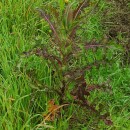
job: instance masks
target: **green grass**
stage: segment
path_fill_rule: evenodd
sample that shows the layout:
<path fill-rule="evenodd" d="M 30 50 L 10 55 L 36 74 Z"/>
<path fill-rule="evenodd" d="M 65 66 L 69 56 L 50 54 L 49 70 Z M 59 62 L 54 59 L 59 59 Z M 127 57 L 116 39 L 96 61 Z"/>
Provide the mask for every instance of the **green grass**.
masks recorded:
<path fill-rule="evenodd" d="M 28 0 L 24 1 L 20 0 L 2 0 L 0 3 L 0 130 L 25 130 L 36 129 L 38 124 L 42 122 L 43 118 L 43 114 L 47 108 L 47 101 L 54 98 L 58 104 L 58 97 L 51 89 L 52 82 L 51 69 L 47 64 L 45 60 L 35 56 L 25 57 L 22 53 L 31 49 L 37 44 L 43 43 L 47 43 L 48 39 L 47 34 L 49 32 L 48 27 L 45 22 L 40 19 L 38 15 L 35 11 L 35 8 L 41 6 L 44 0 Z M 101 130 L 107 129 L 110 130 L 130 130 L 130 100 L 129 96 L 130 92 L 130 70 L 129 66 L 122 65 L 122 49 L 113 46 L 107 53 L 107 58 L 110 64 L 107 66 L 103 66 L 98 69 L 94 68 L 90 71 L 86 72 L 86 81 L 90 84 L 96 84 L 107 83 L 111 86 L 111 90 L 108 89 L 108 92 L 104 91 L 93 91 L 88 98 L 90 102 L 95 105 L 97 110 L 101 107 L 101 113 L 109 112 L 111 118 L 113 122 L 112 126 L 105 125 L 103 121 L 98 119 L 95 114 L 90 113 L 90 110 L 76 106 L 73 104 L 70 105 L 67 110 L 62 112 L 62 118 L 53 122 L 47 123 L 48 127 L 55 127 L 52 129 L 59 130 L 65 130 L 69 129 L 80 130 L 94 130 L 92 129 Z M 100 13 L 94 15 L 89 19 L 87 27 L 88 31 L 84 35 L 89 39 L 95 38 L 100 39 L 103 34 L 100 23 L 101 16 Z M 93 55 L 92 51 L 88 51 L 86 56 L 82 60 L 86 62 L 93 62 L 95 59 L 100 60 L 103 51 L 99 49 L 98 53 Z M 41 129 L 46 129 L 47 126 L 43 125 Z M 73 115 L 76 120 L 70 120 Z M 110 41 L 110 44 L 113 44 L 113 41 Z M 46 86 L 50 86 L 49 88 Z"/>

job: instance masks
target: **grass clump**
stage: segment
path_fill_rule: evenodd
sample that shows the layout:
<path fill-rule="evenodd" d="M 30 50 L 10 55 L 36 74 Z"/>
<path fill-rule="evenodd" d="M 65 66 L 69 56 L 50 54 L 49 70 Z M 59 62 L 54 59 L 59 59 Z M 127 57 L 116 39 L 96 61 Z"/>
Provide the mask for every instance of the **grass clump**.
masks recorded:
<path fill-rule="evenodd" d="M 1 106 L 0 115 L 0 129 L 4 130 L 5 129 L 19 130 L 26 129 L 38 129 L 40 123 L 42 129 L 122 129 L 130 129 L 129 114 L 129 81 L 130 69 L 127 65 L 122 66 L 123 53 L 124 51 L 122 46 L 114 39 L 104 42 L 103 30 L 101 21 L 103 16 L 102 12 L 106 6 L 106 2 L 102 1 L 97 3 L 95 1 L 86 3 L 86 1 L 69 1 L 67 4 L 60 0 L 57 2 L 52 0 L 48 1 L 40 1 L 29 0 L 25 2 L 17 1 L 19 2 L 3 1 L 0 4 L 0 51 L 1 58 L 0 61 L 0 108 Z M 43 112 L 47 111 L 48 106 L 48 102 L 51 99 L 55 99 L 56 104 L 62 105 L 63 104 L 70 104 L 67 106 L 62 108 L 58 117 L 51 122 L 41 123 L 44 119 Z M 35 8 L 37 7 L 41 7 L 40 13 L 44 20 L 40 19 Z M 94 10 L 100 10 L 98 14 Z M 44 10 L 46 6 L 48 9 Z M 43 11 L 41 5 L 43 5 Z"/>

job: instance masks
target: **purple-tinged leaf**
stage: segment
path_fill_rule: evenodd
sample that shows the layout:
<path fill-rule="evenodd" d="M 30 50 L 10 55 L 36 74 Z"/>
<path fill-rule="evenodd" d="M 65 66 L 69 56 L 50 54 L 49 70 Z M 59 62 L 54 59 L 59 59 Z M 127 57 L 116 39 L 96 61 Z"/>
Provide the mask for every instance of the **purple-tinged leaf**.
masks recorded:
<path fill-rule="evenodd" d="M 104 45 L 98 44 L 88 44 L 90 45 L 86 45 L 85 48 L 88 49 L 100 47 L 106 47 Z"/>
<path fill-rule="evenodd" d="M 79 4 L 78 8 L 74 11 L 73 17 L 74 21 L 77 17 L 86 6 L 87 8 L 87 4 L 86 0 L 85 0 Z"/>
<path fill-rule="evenodd" d="M 113 124 L 112 120 L 106 118 L 108 118 L 108 115 L 106 114 L 103 115 L 99 117 L 104 121 L 105 124 L 109 126 L 113 125 Z"/>
<path fill-rule="evenodd" d="M 112 121 L 108 119 L 104 119 L 105 124 L 109 126 L 113 125 L 113 122 Z"/>
<path fill-rule="evenodd" d="M 73 39 L 79 26 L 78 24 L 77 26 L 73 27 L 73 28 L 70 33 L 69 36 L 70 39 Z"/>
<path fill-rule="evenodd" d="M 60 41 L 59 37 L 54 26 L 50 20 L 48 15 L 42 10 L 37 8 L 37 11 L 40 12 L 41 17 L 45 19 L 49 24 L 51 29 L 54 33 L 54 34 L 60 43 Z"/>
<path fill-rule="evenodd" d="M 45 58 L 46 59 L 48 59 L 52 62 L 57 61 L 57 62 L 61 67 L 62 65 L 62 63 L 60 59 L 59 58 L 59 57 L 52 55 L 49 54 L 45 48 L 43 49 L 37 49 L 34 54 L 38 56 L 41 56 Z"/>

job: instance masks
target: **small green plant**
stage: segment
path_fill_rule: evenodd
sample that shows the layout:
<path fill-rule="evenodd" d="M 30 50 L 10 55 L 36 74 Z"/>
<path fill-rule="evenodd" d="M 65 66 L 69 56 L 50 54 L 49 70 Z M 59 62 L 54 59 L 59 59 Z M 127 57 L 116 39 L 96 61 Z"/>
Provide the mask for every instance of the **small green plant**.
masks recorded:
<path fill-rule="evenodd" d="M 50 39 L 50 43 L 47 44 L 42 47 L 37 48 L 32 51 L 28 52 L 25 53 L 28 54 L 34 54 L 38 56 L 42 57 L 47 60 L 48 64 L 49 64 L 53 71 L 53 75 L 52 73 L 54 83 L 53 86 L 55 90 L 58 94 L 59 96 L 59 100 L 60 104 L 74 102 L 72 103 L 78 104 L 82 106 L 84 106 L 91 110 L 92 112 L 97 113 L 100 118 L 100 119 L 104 120 L 106 124 L 111 125 L 112 121 L 111 120 L 107 120 L 106 115 L 104 115 L 100 116 L 95 108 L 89 104 L 86 98 L 88 96 L 89 96 L 91 91 L 96 89 L 100 89 L 100 85 L 95 85 L 89 86 L 86 82 L 85 78 L 85 74 L 86 70 L 90 70 L 93 66 L 97 67 L 102 63 L 100 62 L 96 62 L 92 64 L 88 65 L 85 60 L 82 60 L 85 54 L 85 52 L 91 49 L 96 52 L 96 48 L 104 48 L 108 47 L 104 44 L 99 44 L 94 41 L 87 43 L 89 42 L 84 42 L 80 40 L 80 37 L 76 35 L 77 30 L 79 30 L 81 25 L 84 24 L 87 15 L 84 10 L 84 9 L 88 8 L 90 3 L 85 0 L 80 3 L 78 3 L 78 7 L 76 7 L 77 3 L 76 4 L 72 3 L 65 4 L 65 3 L 60 4 L 60 8 L 58 9 L 57 5 L 49 5 L 48 8 L 50 10 L 44 11 L 41 9 L 37 9 L 43 19 L 48 23 L 51 30 Z M 72 5 L 74 4 L 74 8 Z"/>

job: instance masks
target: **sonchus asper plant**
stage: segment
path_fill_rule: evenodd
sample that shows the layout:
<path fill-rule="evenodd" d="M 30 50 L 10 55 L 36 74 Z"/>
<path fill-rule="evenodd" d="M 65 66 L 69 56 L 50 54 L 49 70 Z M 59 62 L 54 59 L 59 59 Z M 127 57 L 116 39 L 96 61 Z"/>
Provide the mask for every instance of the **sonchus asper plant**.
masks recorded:
<path fill-rule="evenodd" d="M 79 28 L 82 23 L 83 25 L 87 16 L 87 15 L 84 10 L 88 7 L 90 2 L 85 0 L 84 0 L 80 3 L 78 3 L 78 7 L 74 7 L 71 5 L 75 4 L 68 1 L 61 1 L 59 9 L 57 6 L 53 5 L 48 5 L 47 10 L 44 10 L 37 8 L 37 10 L 40 14 L 40 15 L 48 24 L 52 32 L 50 35 L 50 43 L 49 43 L 43 47 L 37 48 L 30 52 L 38 56 L 40 56 L 47 60 L 48 64 L 52 67 L 53 67 L 53 79 L 55 79 L 55 91 L 59 94 L 60 104 L 62 104 L 65 102 L 69 102 L 74 101 L 72 102 L 82 105 L 80 106 L 85 106 L 95 113 L 99 113 L 98 112 L 94 107 L 90 106 L 85 96 L 89 96 L 91 91 L 95 89 L 99 89 L 99 86 L 95 85 L 88 87 L 85 78 L 85 71 L 91 69 L 92 65 L 87 66 L 81 62 L 79 62 L 82 58 L 83 57 L 83 53 L 89 49 L 94 49 L 101 47 L 105 48 L 107 47 L 103 44 L 98 44 L 94 42 L 82 42 L 79 37 L 77 37 L 76 33 Z M 105 124 L 112 124 L 111 120 L 107 120 L 105 115 L 99 117 L 107 123 Z M 98 66 L 99 64 L 94 62 L 93 66 Z"/>

